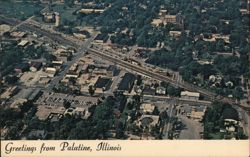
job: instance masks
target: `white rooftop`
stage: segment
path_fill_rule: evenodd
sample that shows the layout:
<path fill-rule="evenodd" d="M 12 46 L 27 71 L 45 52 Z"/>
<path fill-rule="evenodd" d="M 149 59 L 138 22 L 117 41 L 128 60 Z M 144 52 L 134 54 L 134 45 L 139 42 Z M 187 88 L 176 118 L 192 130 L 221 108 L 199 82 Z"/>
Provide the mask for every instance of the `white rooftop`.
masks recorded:
<path fill-rule="evenodd" d="M 17 45 L 22 46 L 24 46 L 30 42 L 27 40 L 23 40 Z"/>
<path fill-rule="evenodd" d="M 196 97 L 200 97 L 200 93 L 195 92 L 183 91 L 182 93 L 181 91 L 181 96 L 187 96 Z"/>

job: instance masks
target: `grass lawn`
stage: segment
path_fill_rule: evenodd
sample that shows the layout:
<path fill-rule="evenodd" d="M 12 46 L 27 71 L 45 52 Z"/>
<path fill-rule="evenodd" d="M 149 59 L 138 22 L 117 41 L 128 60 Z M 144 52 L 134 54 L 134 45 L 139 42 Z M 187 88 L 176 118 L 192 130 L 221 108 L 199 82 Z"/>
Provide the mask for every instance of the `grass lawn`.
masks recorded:
<path fill-rule="evenodd" d="M 52 7 L 52 11 L 54 12 L 58 12 L 60 14 L 61 20 L 62 22 L 66 20 L 69 21 L 76 21 L 76 19 L 77 15 L 73 15 L 73 11 L 74 12 L 78 9 L 80 9 L 80 7 L 76 6 L 78 7 L 73 7 L 71 8 L 67 7 L 66 8 L 64 4 L 54 4 Z M 38 16 L 33 19 L 39 22 L 42 23 L 43 23 L 42 17 L 38 17 Z M 51 25 L 55 25 L 53 24 L 55 23 L 51 24 Z M 45 23 L 48 24 L 50 23 Z"/>
<path fill-rule="evenodd" d="M 77 16 L 72 14 L 74 13 L 72 12 L 74 12 L 79 9 L 80 9 L 80 6 L 69 8 L 70 7 L 65 7 L 65 5 L 63 4 L 57 4 L 52 7 L 53 9 L 53 11 L 60 13 L 62 20 L 64 20 L 75 21 Z"/>
<path fill-rule="evenodd" d="M 96 18 L 98 18 L 100 14 L 86 14 L 82 16 L 81 20 L 77 20 L 77 16 L 78 16 L 76 12 L 81 9 L 81 6 L 77 6 L 69 7 L 65 6 L 65 4 L 53 4 L 52 9 L 53 12 L 58 12 L 60 14 L 61 20 L 61 24 L 65 23 L 63 22 L 65 21 L 74 23 L 75 26 L 93 26 L 96 20 Z M 39 22 L 41 23 L 43 22 L 41 17 L 35 17 L 34 19 Z"/>
<path fill-rule="evenodd" d="M 45 7 L 37 3 L 26 2 L 13 0 L 0 0 L 1 5 L 0 6 L 0 14 L 4 14 L 6 16 L 16 18 L 23 20 L 33 15 L 34 13 L 34 12 L 42 10 Z"/>

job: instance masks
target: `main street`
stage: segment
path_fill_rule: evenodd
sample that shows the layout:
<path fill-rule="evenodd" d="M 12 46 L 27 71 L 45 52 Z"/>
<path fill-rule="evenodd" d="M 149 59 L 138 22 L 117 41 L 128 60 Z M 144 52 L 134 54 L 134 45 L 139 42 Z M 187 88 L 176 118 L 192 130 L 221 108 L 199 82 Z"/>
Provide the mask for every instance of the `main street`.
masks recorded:
<path fill-rule="evenodd" d="M 164 127 L 163 131 L 164 133 L 163 132 L 163 137 L 164 139 L 168 139 L 169 137 L 169 133 L 171 129 L 172 125 L 172 122 L 171 121 L 174 116 L 173 114 L 176 112 L 175 109 L 175 108 L 177 104 L 177 100 L 175 99 L 171 99 L 173 100 L 167 103 L 170 103 L 170 110 L 168 110 L 168 114 L 169 118 L 167 119 L 169 119 L 167 123 Z"/>
<path fill-rule="evenodd" d="M 82 44 L 81 50 L 80 48 L 77 53 L 73 56 L 72 60 L 67 62 L 67 63 L 64 64 L 65 68 L 56 76 L 52 79 L 48 87 L 47 88 L 48 91 L 51 91 L 52 90 L 54 86 L 58 84 L 60 80 L 62 80 L 66 73 L 68 72 L 69 68 L 81 58 L 84 56 L 87 51 L 88 47 L 89 49 L 91 45 L 92 40 L 93 41 L 97 34 L 95 33 L 90 37 L 92 38 L 90 38 L 84 42 L 80 43 Z"/>

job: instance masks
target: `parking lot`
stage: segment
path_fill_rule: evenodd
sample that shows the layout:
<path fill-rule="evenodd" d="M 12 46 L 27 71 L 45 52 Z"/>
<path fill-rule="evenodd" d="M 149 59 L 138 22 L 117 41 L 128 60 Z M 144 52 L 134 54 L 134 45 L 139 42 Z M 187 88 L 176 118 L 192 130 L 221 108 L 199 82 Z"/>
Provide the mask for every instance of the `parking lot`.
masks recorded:
<path fill-rule="evenodd" d="M 179 139 L 201 139 L 200 131 L 201 132 L 203 132 L 203 128 L 201 123 L 197 121 L 195 121 L 191 119 L 189 119 L 185 116 L 181 116 L 180 118 L 185 127 L 183 128 L 185 129 L 181 130 L 179 137 Z"/>
<path fill-rule="evenodd" d="M 57 93 L 45 93 L 38 99 L 36 103 L 41 105 L 56 106 L 63 106 L 64 102 L 68 102 L 70 103 L 72 107 L 88 107 L 92 105 L 97 103 L 98 99 L 98 97 L 94 97 L 78 96 L 74 96 L 65 94 Z"/>

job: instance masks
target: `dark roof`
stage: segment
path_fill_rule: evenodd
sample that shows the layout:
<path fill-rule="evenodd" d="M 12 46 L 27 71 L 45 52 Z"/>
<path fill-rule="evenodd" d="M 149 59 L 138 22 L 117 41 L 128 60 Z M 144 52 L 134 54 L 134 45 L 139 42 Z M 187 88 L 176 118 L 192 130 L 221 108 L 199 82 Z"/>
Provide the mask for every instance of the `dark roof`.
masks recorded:
<path fill-rule="evenodd" d="M 113 71 L 117 70 L 116 66 L 112 65 L 110 65 L 107 69 L 107 71 Z"/>
<path fill-rule="evenodd" d="M 102 88 L 106 87 L 107 89 L 107 86 L 111 83 L 111 79 L 109 78 L 107 78 L 99 77 L 97 81 L 94 86 L 96 88 Z"/>
<path fill-rule="evenodd" d="M 223 114 L 223 119 L 231 119 L 239 121 L 237 120 L 239 120 L 239 116 L 237 110 L 231 107 L 227 107 L 229 108 L 225 108 L 223 111 L 222 116 Z"/>
<path fill-rule="evenodd" d="M 114 65 L 110 65 L 107 69 L 108 72 L 112 72 L 114 76 L 117 76 L 119 74 L 120 70 Z"/>
<path fill-rule="evenodd" d="M 42 66 L 42 62 L 31 62 L 30 66 L 33 67 L 37 68 L 38 69 Z"/>
<path fill-rule="evenodd" d="M 119 85 L 118 90 L 123 90 L 126 91 L 124 90 L 130 91 L 134 82 L 136 78 L 135 75 L 134 75 L 130 73 L 126 73 L 121 81 Z"/>
<path fill-rule="evenodd" d="M 143 93 L 146 94 L 151 95 L 155 95 L 155 89 L 149 88 L 151 87 L 146 85 L 143 90 Z"/>
<path fill-rule="evenodd" d="M 106 41 L 108 38 L 108 34 L 104 33 L 100 34 L 98 34 L 95 38 L 94 40 L 99 40 Z"/>
<path fill-rule="evenodd" d="M 32 92 L 28 98 L 28 100 L 34 101 L 34 99 L 38 97 L 41 93 L 41 89 L 37 88 L 36 89 L 32 91 Z"/>
<path fill-rule="evenodd" d="M 205 110 L 206 106 L 200 105 L 196 105 L 194 106 L 196 111 L 199 112 L 203 112 Z"/>

